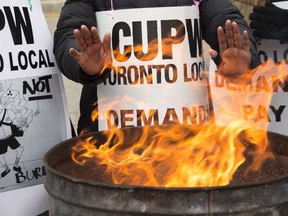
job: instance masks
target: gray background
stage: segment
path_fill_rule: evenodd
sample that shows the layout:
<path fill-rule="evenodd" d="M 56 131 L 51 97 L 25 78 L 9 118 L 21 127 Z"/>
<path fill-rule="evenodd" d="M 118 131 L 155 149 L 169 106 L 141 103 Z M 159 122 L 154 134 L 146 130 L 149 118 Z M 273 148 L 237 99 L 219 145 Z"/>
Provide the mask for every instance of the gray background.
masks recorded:
<path fill-rule="evenodd" d="M 79 117 L 79 103 L 81 88 L 82 88 L 81 84 L 76 83 L 70 80 L 63 76 L 65 90 L 68 104 L 68 106 L 70 117 L 76 131 L 77 126 L 77 122 Z M 59 17 L 60 11 L 64 3 L 64 0 L 41 0 L 41 3 L 42 7 L 48 26 L 51 33 L 51 37 L 53 37 L 53 34 L 55 30 L 57 21 Z M 32 1 L 32 7 L 33 5 L 33 0 Z"/>

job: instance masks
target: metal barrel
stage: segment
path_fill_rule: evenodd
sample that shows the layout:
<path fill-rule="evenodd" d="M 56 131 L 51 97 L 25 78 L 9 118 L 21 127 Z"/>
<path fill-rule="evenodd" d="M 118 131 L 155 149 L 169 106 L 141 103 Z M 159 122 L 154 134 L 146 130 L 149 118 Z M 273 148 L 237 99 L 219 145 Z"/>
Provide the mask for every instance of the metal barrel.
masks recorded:
<path fill-rule="evenodd" d="M 91 136 L 101 139 L 106 139 L 102 132 L 95 132 L 70 139 L 60 143 L 46 153 L 44 160 L 47 172 L 47 174 L 44 185 L 49 195 L 49 216 L 134 216 L 149 215 L 153 216 L 162 215 L 186 215 L 203 216 L 212 215 L 263 216 L 288 216 L 288 174 L 267 180 L 226 186 L 198 188 L 174 188 L 154 187 L 123 185 L 117 185 L 110 182 L 96 181 L 90 179 L 86 176 L 80 177 L 74 175 L 73 172 L 78 169 L 71 159 L 72 147 L 81 140 Z M 287 143 L 288 137 L 272 134 L 274 146 L 278 139 L 282 142 Z M 130 128 L 129 135 L 132 129 L 133 134 L 138 134 L 143 130 L 136 128 Z M 127 137 L 127 142 L 137 138 L 137 135 Z M 86 175 L 90 172 L 86 170 Z M 126 133 L 125 129 L 122 130 Z"/>

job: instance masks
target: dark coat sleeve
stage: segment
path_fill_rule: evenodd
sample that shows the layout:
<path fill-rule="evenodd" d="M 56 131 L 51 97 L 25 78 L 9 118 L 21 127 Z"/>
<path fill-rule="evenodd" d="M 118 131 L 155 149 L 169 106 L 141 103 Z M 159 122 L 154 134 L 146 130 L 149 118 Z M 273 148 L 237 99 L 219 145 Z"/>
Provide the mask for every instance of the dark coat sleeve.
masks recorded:
<path fill-rule="evenodd" d="M 106 72 L 102 75 L 91 76 L 87 75 L 82 71 L 77 62 L 69 53 L 69 49 L 72 47 L 77 49 L 77 45 L 73 35 L 74 29 L 79 28 L 83 23 L 89 27 L 90 27 L 96 24 L 95 12 L 96 10 L 95 5 L 93 0 L 67 0 L 62 10 L 57 24 L 57 28 L 54 34 L 54 52 L 57 64 L 61 72 L 68 78 L 72 80 L 83 84 L 84 85 L 93 85 L 101 83 L 105 78 Z M 217 35 L 217 27 L 221 25 L 223 28 L 227 19 L 237 22 L 241 31 L 246 30 L 248 31 L 250 39 L 250 47 L 252 55 L 251 67 L 253 68 L 260 63 L 258 57 L 255 43 L 250 29 L 248 25 L 244 20 L 238 9 L 229 2 L 229 0 L 203 0 L 200 6 L 200 16 L 203 34 L 203 37 L 208 44 L 215 50 L 219 51 Z"/>
<path fill-rule="evenodd" d="M 260 64 L 260 62 L 257 51 L 255 40 L 253 36 L 252 32 L 248 24 L 244 19 L 242 15 L 238 9 L 228 0 L 203 0 L 200 6 L 200 20 L 202 28 L 203 38 L 210 46 L 211 48 L 215 50 L 219 53 L 219 45 L 217 35 L 217 30 L 218 26 L 222 26 L 225 30 L 225 23 L 228 19 L 237 23 L 239 27 L 241 34 L 245 29 L 248 33 L 249 37 L 249 43 L 251 55 L 251 61 L 250 68 L 254 68 Z"/>
<path fill-rule="evenodd" d="M 56 30 L 54 34 L 54 45 L 53 49 L 55 56 L 59 69 L 67 78 L 85 85 L 102 83 L 103 79 L 103 75 L 90 76 L 84 73 L 80 67 L 78 63 L 69 53 L 69 49 L 73 47 L 73 48 L 78 49 L 73 33 L 75 29 L 79 29 L 82 24 L 87 25 L 89 28 L 96 25 L 96 21 L 93 1 L 87 0 L 67 0 L 62 10 L 58 21 Z"/>

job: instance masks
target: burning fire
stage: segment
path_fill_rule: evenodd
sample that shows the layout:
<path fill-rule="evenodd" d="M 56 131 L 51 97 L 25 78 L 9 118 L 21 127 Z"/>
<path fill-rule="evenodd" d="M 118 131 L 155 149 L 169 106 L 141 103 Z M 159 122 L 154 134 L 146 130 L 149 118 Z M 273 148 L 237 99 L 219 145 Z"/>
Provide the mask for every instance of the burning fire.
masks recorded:
<path fill-rule="evenodd" d="M 114 184 L 121 184 L 150 186 L 173 187 L 192 187 L 211 186 L 228 185 L 238 167 L 246 160 L 242 153 L 247 149 L 237 136 L 244 130 L 240 127 L 220 127 L 215 125 L 203 126 L 195 126 L 179 127 L 175 125 L 167 127 L 144 127 L 140 134 L 126 134 L 121 130 L 107 130 L 105 133 L 107 137 L 104 144 L 98 142 L 97 138 L 91 137 L 75 146 L 73 156 L 73 160 L 82 165 L 92 160 L 98 166 L 104 165 L 106 168 L 106 174 L 112 177 Z M 259 133 L 245 134 L 245 139 L 248 139 L 250 143 L 254 144 L 265 143 L 265 132 Z M 131 145 L 127 143 L 130 139 L 134 141 Z M 133 135 L 137 137 L 137 140 L 133 139 Z"/>
<path fill-rule="evenodd" d="M 215 124 L 182 126 L 173 125 L 160 127 L 152 127 L 148 125 L 144 127 L 138 128 L 136 134 L 132 134 L 133 130 L 128 130 L 115 129 L 103 131 L 105 137 L 104 142 L 96 137 L 91 137 L 80 142 L 74 147 L 72 157 L 75 162 L 83 166 L 87 163 L 95 162 L 96 166 L 103 166 L 105 169 L 105 174 L 111 178 L 113 183 L 119 184 L 170 187 L 197 187 L 224 186 L 229 184 L 233 180 L 233 176 L 239 167 L 245 163 L 245 152 L 250 145 L 254 148 L 250 153 L 250 157 L 252 154 L 252 161 L 246 172 L 258 170 L 266 159 L 273 156 L 265 151 L 269 146 L 266 130 L 256 130 L 260 127 L 263 129 L 263 121 L 268 122 L 267 115 L 261 114 L 259 110 L 255 118 L 249 120 L 245 112 L 240 113 L 234 110 L 238 105 L 239 98 L 225 97 L 218 103 L 223 105 L 219 109 L 229 108 L 229 115 L 236 116 L 236 120 L 231 121 L 228 126 L 220 126 Z M 230 87 L 237 89 L 241 89 L 241 99 L 245 100 L 251 104 L 265 100 L 265 104 L 269 106 L 271 97 L 264 98 L 261 92 L 267 93 L 267 86 L 265 85 L 271 81 L 273 89 L 280 86 L 284 83 L 282 71 L 283 64 L 276 66 L 271 62 L 267 62 L 261 65 L 257 72 L 253 76 L 258 73 L 257 77 L 265 76 L 267 80 L 258 82 L 255 87 L 252 85 L 251 78 L 247 79 L 248 86 L 241 86 L 234 83 L 229 83 Z M 276 78 L 275 72 L 275 68 L 279 71 Z M 227 110 L 221 118 L 226 118 Z M 247 90 L 248 94 L 243 93 L 243 88 Z M 250 90 L 254 87 L 254 91 Z"/>
<path fill-rule="evenodd" d="M 246 160 L 247 149 L 253 146 L 252 150 L 249 150 L 249 156 L 253 157 L 246 172 L 258 170 L 264 160 L 272 156 L 265 152 L 269 145 L 265 130 L 269 121 L 267 113 L 263 111 L 270 103 L 273 90 L 280 85 L 286 69 L 281 70 L 282 65 L 285 69 L 285 62 L 277 66 L 270 60 L 258 68 L 232 81 L 216 75 L 216 85 L 222 86 L 229 92 L 224 95 L 217 95 L 211 99 L 217 104 L 217 125 L 220 118 L 224 123 L 216 126 L 211 116 L 211 124 L 207 124 L 206 118 L 199 118 L 205 111 L 206 107 L 198 109 L 202 112 L 196 112 L 194 108 L 188 111 L 183 109 L 183 122 L 179 121 L 172 109 L 167 111 L 167 116 L 173 117 L 173 122 L 168 117 L 166 121 L 158 122 L 157 111 L 151 109 L 143 122 L 142 109 L 136 111 L 137 123 L 144 122 L 144 127 L 131 128 L 122 121 L 119 125 L 127 129 L 118 129 L 112 125 L 107 124 L 110 130 L 101 131 L 105 138 L 91 137 L 78 143 L 73 149 L 72 157 L 75 163 L 84 166 L 91 163 L 104 169 L 103 174 L 116 184 L 170 187 L 193 187 L 222 186 L 227 185 L 233 181 L 233 177 L 239 168 Z M 186 45 L 180 47 L 182 54 L 182 49 L 186 49 L 189 43 L 189 50 L 185 52 L 195 58 L 203 54 L 201 34 L 197 20 L 192 21 L 186 22 L 174 29 L 168 28 L 168 35 L 157 36 L 156 31 L 148 31 L 147 44 L 143 42 L 143 38 L 138 38 L 139 46 L 136 39 L 132 44 L 119 45 L 118 40 L 114 43 L 112 39 L 113 57 L 118 62 L 125 62 L 129 60 L 129 65 L 133 60 L 150 61 L 157 62 L 160 58 L 162 65 L 164 60 L 179 61 L 179 65 L 185 62 L 184 57 L 172 59 L 174 55 L 179 57 L 174 49 L 186 39 Z M 92 114 L 93 121 L 102 117 L 109 122 L 112 115 L 108 114 L 115 107 L 125 104 L 132 104 L 143 109 L 152 106 L 143 103 L 138 106 L 139 101 L 134 101 L 126 95 L 121 98 L 115 98 L 112 103 L 103 108 L 104 112 L 99 114 L 97 109 Z M 152 84 L 153 77 L 152 73 L 139 78 L 139 83 Z M 132 122 L 130 110 L 123 110 L 127 113 L 126 122 Z M 138 77 L 136 74 L 130 85 L 136 88 L 135 83 Z M 254 109 L 253 105 L 261 102 L 263 108 Z M 172 77 L 176 79 L 177 75 L 176 68 L 174 68 Z M 204 81 L 197 85 L 208 85 L 204 77 Z M 246 101 L 247 106 L 242 106 L 241 101 Z M 271 94 L 267 97 L 270 86 Z M 196 70 L 201 71 L 200 65 Z M 185 28 L 186 24 L 192 28 Z M 169 77 L 168 81 L 175 81 Z M 178 122 L 185 125 L 179 126 Z M 130 61 L 131 56 L 135 58 Z M 263 130 L 253 130 L 259 128 Z"/>

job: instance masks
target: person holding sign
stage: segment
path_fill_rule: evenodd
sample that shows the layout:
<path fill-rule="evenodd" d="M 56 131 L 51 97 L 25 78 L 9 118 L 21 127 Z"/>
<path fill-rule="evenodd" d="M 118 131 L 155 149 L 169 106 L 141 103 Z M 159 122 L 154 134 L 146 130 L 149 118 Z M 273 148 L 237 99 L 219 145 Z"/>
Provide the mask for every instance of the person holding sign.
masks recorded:
<path fill-rule="evenodd" d="M 288 25 L 287 21 L 288 15 L 288 1 L 270 0 L 230 0 L 240 11 L 251 28 L 254 36 L 257 42 L 257 48 L 261 64 L 261 70 L 259 69 L 257 73 L 253 75 L 251 85 L 253 90 L 246 94 L 248 99 L 250 94 L 254 94 L 258 95 L 259 101 L 255 100 L 248 103 L 244 102 L 239 106 L 243 113 L 243 119 L 247 120 L 248 122 L 261 123 L 261 129 L 263 129 L 285 135 L 288 135 L 287 124 L 288 118 L 287 81 L 288 67 L 287 69 L 288 45 Z M 224 92 L 223 87 L 219 87 L 217 91 L 213 90 L 219 95 L 218 90 Z M 236 97 L 237 92 L 234 90 L 233 96 Z M 264 98 L 270 98 L 266 103 Z M 241 92 L 244 94 L 245 90 Z"/>
<path fill-rule="evenodd" d="M 204 124 L 208 122 L 210 117 L 207 85 L 209 77 L 203 72 L 204 68 L 202 38 L 213 48 L 208 52 L 217 63 L 222 63 L 218 72 L 228 76 L 236 76 L 240 75 L 250 68 L 255 68 L 259 63 L 254 39 L 248 25 L 244 20 L 238 9 L 227 0 L 207 0 L 199 1 L 183 0 L 179 1 L 165 0 L 152 1 L 142 0 L 135 1 L 111 0 L 84 0 L 78 1 L 66 0 L 60 16 L 54 36 L 54 51 L 57 63 L 62 73 L 70 79 L 83 84 L 83 88 L 80 103 L 81 114 L 78 125 L 78 133 L 122 127 L 169 124 Z"/>

